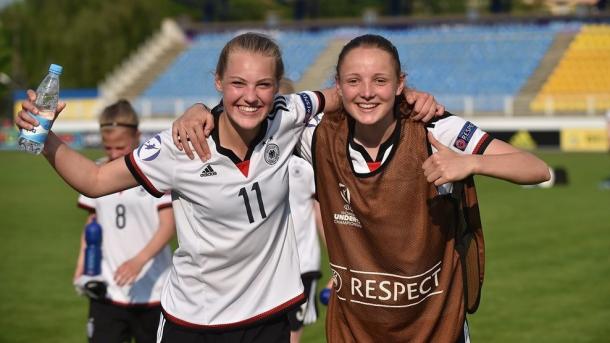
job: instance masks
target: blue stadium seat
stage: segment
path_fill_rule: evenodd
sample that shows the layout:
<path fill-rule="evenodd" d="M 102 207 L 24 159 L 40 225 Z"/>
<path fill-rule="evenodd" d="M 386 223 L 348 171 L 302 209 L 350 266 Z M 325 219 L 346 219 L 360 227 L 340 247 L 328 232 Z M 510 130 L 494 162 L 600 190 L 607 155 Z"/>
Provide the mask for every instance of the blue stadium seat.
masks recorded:
<path fill-rule="evenodd" d="M 314 31 L 273 31 L 267 33 L 277 41 L 283 53 L 287 78 L 298 81 L 326 47 L 333 38 L 351 38 L 364 33 L 375 33 L 385 36 L 396 45 L 410 86 L 432 93 L 451 110 L 459 113 L 466 110 L 463 97 L 467 96 L 474 101 L 473 107 L 477 111 L 503 111 L 505 96 L 515 96 L 535 69 L 549 47 L 556 33 L 563 30 L 573 29 L 580 24 L 555 23 L 547 25 L 521 24 L 507 24 L 483 26 L 468 25 L 406 28 L 402 29 L 376 29 L 348 28 Z M 224 45 L 236 32 L 217 34 L 202 34 L 196 37 L 190 47 L 145 91 L 140 100 L 155 99 L 153 111 L 157 113 L 175 113 L 170 99 L 181 98 L 184 102 L 203 101 L 210 103 L 219 99 L 213 84 L 213 75 L 219 52 Z M 330 74 L 324 86 L 332 85 L 334 77 Z"/>

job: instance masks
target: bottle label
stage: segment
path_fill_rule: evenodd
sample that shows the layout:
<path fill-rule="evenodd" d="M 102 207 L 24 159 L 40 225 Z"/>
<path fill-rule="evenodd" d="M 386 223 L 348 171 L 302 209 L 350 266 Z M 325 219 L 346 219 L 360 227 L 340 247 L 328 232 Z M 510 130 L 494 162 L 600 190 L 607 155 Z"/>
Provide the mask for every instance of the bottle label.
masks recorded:
<path fill-rule="evenodd" d="M 26 130 L 22 129 L 20 136 L 24 137 L 31 141 L 33 141 L 40 144 L 44 144 L 49 131 L 51 128 L 53 121 L 52 119 L 48 119 L 40 115 L 36 115 L 30 112 L 28 112 L 30 116 L 34 117 L 39 123 L 39 125 L 35 127 L 31 130 Z"/>

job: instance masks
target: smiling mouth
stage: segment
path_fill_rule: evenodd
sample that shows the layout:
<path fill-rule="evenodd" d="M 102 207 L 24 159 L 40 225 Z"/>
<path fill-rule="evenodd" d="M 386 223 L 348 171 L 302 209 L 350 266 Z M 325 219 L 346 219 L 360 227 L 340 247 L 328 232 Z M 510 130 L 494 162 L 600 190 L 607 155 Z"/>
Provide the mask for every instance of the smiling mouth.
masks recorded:
<path fill-rule="evenodd" d="M 253 113 L 257 111 L 259 108 L 260 107 L 250 106 L 238 106 L 238 109 L 243 112 L 249 113 Z"/>
<path fill-rule="evenodd" d="M 366 103 L 358 103 L 357 105 L 359 108 L 367 110 L 372 109 L 378 106 L 380 104 Z"/>

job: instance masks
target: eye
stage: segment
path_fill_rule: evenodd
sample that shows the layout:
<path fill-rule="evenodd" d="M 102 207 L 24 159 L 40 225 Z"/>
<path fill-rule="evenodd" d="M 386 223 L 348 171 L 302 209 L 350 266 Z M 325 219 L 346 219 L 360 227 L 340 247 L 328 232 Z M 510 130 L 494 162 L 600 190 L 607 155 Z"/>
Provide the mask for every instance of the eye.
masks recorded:
<path fill-rule="evenodd" d="M 383 78 L 376 78 L 375 81 L 377 84 L 382 85 L 386 84 L 388 81 L 387 79 Z"/>
<path fill-rule="evenodd" d="M 357 84 L 359 80 L 355 78 L 350 78 L 346 80 L 346 83 L 349 85 L 355 85 Z"/>
<path fill-rule="evenodd" d="M 245 82 L 241 81 L 239 81 L 235 80 L 237 81 L 232 81 L 231 84 L 232 85 L 236 87 L 241 87 L 245 86 Z"/>
<path fill-rule="evenodd" d="M 272 83 L 270 82 L 263 82 L 258 84 L 259 87 L 267 89 L 268 88 L 272 87 Z"/>

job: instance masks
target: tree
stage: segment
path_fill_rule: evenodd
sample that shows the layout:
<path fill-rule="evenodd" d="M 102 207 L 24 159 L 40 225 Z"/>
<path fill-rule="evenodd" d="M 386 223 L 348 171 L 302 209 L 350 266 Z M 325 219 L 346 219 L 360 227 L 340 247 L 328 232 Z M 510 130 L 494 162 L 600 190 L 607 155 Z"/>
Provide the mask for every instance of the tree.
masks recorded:
<path fill-rule="evenodd" d="M 0 19 L 8 33 L 6 37 L 13 52 L 10 75 L 16 82 L 26 87 L 36 87 L 51 62 L 65 66 L 65 73 L 62 77 L 62 87 L 73 88 L 96 87 L 99 81 L 153 33 L 158 29 L 163 18 L 181 13 L 187 13 L 187 9 L 169 0 L 138 0 L 124 1 L 88 0 L 27 0 L 10 5 L 0 13 Z"/>

